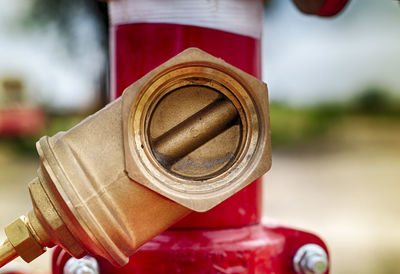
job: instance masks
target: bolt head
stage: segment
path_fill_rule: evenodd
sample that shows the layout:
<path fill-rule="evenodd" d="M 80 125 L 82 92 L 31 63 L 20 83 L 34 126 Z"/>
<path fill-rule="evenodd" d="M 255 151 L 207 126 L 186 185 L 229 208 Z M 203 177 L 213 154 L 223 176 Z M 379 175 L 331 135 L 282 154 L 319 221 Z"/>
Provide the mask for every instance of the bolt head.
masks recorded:
<path fill-rule="evenodd" d="M 296 273 L 303 274 L 321 274 L 326 272 L 328 268 L 329 263 L 328 261 L 328 257 L 325 251 L 321 246 L 314 244 L 306 244 L 299 248 L 296 253 L 293 260 L 294 268 Z"/>
<path fill-rule="evenodd" d="M 84 258 L 78 259 L 71 257 L 67 262 L 64 267 L 64 269 L 63 273 L 66 274 L 99 274 L 99 267 L 96 259 L 90 256 L 85 256 Z"/>

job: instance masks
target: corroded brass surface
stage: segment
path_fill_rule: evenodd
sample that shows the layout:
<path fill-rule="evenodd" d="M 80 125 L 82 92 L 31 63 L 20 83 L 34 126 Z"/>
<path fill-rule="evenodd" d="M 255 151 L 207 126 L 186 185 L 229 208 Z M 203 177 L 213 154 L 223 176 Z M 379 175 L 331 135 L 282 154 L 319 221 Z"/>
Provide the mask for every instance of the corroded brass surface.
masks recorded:
<path fill-rule="evenodd" d="M 263 174 L 270 168 L 271 158 L 267 87 L 261 81 L 198 49 L 188 49 L 149 73 L 128 88 L 123 96 L 68 131 L 59 133 L 52 137 L 42 137 L 36 145 L 41 161 L 38 176 L 29 186 L 33 208 L 27 215 L 6 228 L 7 239 L 0 247 L 0 266 L 18 255 L 29 261 L 44 252 L 45 248 L 59 245 L 73 256 L 80 257 L 89 252 L 105 258 L 113 264 L 122 266 L 128 262 L 130 256 L 143 244 L 194 210 L 199 211 L 208 210 L 232 195 Z"/>

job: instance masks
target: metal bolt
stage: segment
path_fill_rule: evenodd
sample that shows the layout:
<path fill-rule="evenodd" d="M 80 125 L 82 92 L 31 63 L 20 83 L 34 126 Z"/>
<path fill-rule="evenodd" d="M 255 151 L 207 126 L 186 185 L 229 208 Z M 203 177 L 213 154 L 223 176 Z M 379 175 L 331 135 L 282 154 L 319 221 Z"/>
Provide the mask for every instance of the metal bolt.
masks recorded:
<path fill-rule="evenodd" d="M 321 246 L 314 244 L 306 244 L 299 248 L 296 253 L 293 259 L 294 268 L 296 273 L 303 274 L 321 274 L 326 272 L 328 268 L 329 263 L 328 262 L 328 257 L 325 251 Z"/>
<path fill-rule="evenodd" d="M 85 256 L 84 258 L 78 259 L 71 257 L 67 262 L 64 267 L 64 269 L 63 273 L 66 274 L 99 274 L 99 267 L 96 259 L 90 256 Z"/>

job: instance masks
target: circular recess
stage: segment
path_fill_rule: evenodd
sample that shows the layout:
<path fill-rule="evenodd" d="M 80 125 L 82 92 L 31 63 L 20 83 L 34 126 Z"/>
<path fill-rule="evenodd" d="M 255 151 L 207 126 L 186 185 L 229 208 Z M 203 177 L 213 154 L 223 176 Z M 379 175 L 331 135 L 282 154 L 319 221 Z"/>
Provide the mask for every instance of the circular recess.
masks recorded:
<path fill-rule="evenodd" d="M 249 91 L 247 83 L 232 71 L 210 63 L 202 63 L 188 64 L 184 63 L 177 66 L 161 71 L 143 84 L 130 108 L 128 124 L 131 130 L 127 131 L 127 145 L 134 165 L 138 169 L 130 171 L 132 178 L 137 180 L 168 197 L 173 197 L 180 201 L 187 200 L 190 208 L 195 208 L 194 201 L 200 197 L 208 197 L 221 195 L 236 188 L 254 172 L 263 149 L 265 132 L 259 128 L 260 123 L 258 110 Z"/>
<path fill-rule="evenodd" d="M 159 164 L 167 171 L 180 177 L 192 180 L 204 180 L 218 175 L 230 168 L 237 158 L 243 146 L 244 138 L 243 122 L 241 116 L 240 104 L 234 100 L 234 96 L 226 94 L 227 90 L 221 86 L 221 91 L 217 90 L 219 85 L 210 86 L 206 84 L 195 84 L 191 83 L 171 90 L 161 95 L 151 110 L 147 125 L 147 138 L 152 154 Z"/>

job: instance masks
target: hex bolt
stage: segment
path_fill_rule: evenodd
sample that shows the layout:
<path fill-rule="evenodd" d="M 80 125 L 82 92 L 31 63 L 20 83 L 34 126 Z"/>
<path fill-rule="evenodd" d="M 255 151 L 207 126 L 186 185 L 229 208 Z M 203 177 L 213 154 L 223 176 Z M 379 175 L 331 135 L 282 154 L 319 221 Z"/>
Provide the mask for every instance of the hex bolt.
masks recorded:
<path fill-rule="evenodd" d="M 303 274 L 321 274 L 326 272 L 328 268 L 329 263 L 328 261 L 328 257 L 324 249 L 320 246 L 316 244 L 307 244 L 300 247 L 297 251 L 293 259 L 293 263 L 296 273 Z"/>
<path fill-rule="evenodd" d="M 66 274 L 99 274 L 99 266 L 96 259 L 90 256 L 85 256 L 84 258 L 78 259 L 71 257 L 67 262 L 64 267 L 64 269 L 63 273 Z"/>

